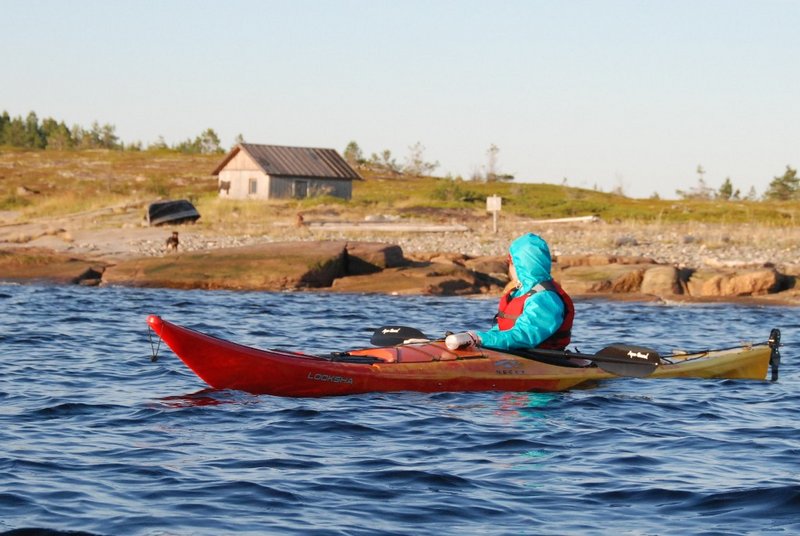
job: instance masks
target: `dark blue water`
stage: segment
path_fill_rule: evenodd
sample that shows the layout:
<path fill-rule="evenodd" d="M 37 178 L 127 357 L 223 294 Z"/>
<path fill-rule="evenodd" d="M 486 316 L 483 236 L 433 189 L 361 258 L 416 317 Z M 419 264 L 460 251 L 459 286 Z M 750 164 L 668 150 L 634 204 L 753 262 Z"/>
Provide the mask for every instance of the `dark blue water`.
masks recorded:
<path fill-rule="evenodd" d="M 800 532 L 800 351 L 800 311 L 796 308 L 713 305 L 671 306 L 630 303 L 579 302 L 575 342 L 582 351 L 595 351 L 611 342 L 637 343 L 662 350 L 722 347 L 766 339 L 772 326 L 783 329 L 783 363 L 780 382 L 619 379 L 591 389 L 557 394 L 496 393 L 376 394 L 324 399 L 287 399 L 208 389 L 162 345 L 160 361 L 152 364 L 145 320 L 148 313 L 247 344 L 324 351 L 368 345 L 369 328 L 384 324 L 412 324 L 431 334 L 486 325 L 495 302 L 477 299 L 214 292 L 2 285 L 0 295 L 0 532 L 32 527 L 107 535 L 262 534 L 321 535 L 410 534 L 460 535 L 575 534 L 793 534 Z"/>

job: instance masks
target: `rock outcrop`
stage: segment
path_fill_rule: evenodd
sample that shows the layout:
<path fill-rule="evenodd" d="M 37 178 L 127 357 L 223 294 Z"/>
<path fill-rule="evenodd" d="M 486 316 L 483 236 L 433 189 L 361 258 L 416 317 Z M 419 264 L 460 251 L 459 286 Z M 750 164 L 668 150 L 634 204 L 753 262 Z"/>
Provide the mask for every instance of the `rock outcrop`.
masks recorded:
<path fill-rule="evenodd" d="M 441 262 L 426 262 L 422 261 L 401 267 L 387 269 L 372 275 L 367 275 L 344 277 L 334 281 L 331 290 L 338 292 L 366 292 L 398 294 L 460 295 L 486 293 L 501 288 L 493 283 L 493 278 L 455 263 Z"/>
<path fill-rule="evenodd" d="M 16 248 L 5 250 L 0 250 L 0 280 L 15 282 L 38 281 L 45 281 L 60 284 L 78 284 L 90 286 L 99 284 L 107 265 L 102 262 L 87 260 L 41 248 Z"/>
<path fill-rule="evenodd" d="M 714 270 L 706 269 L 695 271 L 687 283 L 688 294 L 701 297 L 738 296 L 758 296 L 776 292 L 780 290 L 785 290 L 784 278 L 773 268 L 762 268 L 751 270 L 742 271 L 724 270 Z"/>
<path fill-rule="evenodd" d="M 397 294 L 461 295 L 485 293 L 499 294 L 508 281 L 506 256 L 472 257 L 458 253 L 417 253 L 407 259 L 399 246 L 378 242 L 339 241 L 280 242 L 170 254 L 159 257 L 143 257 L 111 263 L 82 259 L 39 248 L 18 248 L 0 251 L 0 279 L 13 281 L 44 280 L 56 283 L 89 285 L 108 284 L 148 287 L 267 290 L 326 289 L 333 292 L 367 292 Z M 655 262 L 648 257 L 590 256 L 559 256 L 553 264 L 553 275 L 572 296 L 606 296 L 615 298 L 705 300 L 782 295 L 790 303 L 797 303 L 800 290 L 796 265 L 782 272 L 772 266 L 679 268 Z"/>
<path fill-rule="evenodd" d="M 104 277 L 104 283 L 150 287 L 269 290 L 282 290 L 324 288 L 331 287 L 336 280 L 350 276 L 370 276 L 408 264 L 399 246 L 389 244 L 369 242 L 320 241 L 316 242 L 278 242 L 247 246 L 135 259 L 121 262 L 108 268 Z"/>

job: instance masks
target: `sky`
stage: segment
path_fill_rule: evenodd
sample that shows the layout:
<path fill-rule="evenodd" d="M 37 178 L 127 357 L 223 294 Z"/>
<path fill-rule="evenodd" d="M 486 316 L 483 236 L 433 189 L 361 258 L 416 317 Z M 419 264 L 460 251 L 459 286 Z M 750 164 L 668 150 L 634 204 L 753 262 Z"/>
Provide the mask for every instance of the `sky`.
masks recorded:
<path fill-rule="evenodd" d="M 772 178 L 800 165 L 800 0 L 419 0 L 162 0 L 110 1 L 0 0 L 0 109 L 24 118 L 30 111 L 74 125 L 112 124 L 122 142 L 179 143 L 213 127 L 228 150 L 240 134 L 246 142 L 335 148 L 341 152 L 351 140 L 357 142 L 366 156 L 388 149 L 401 165 L 417 142 L 425 146 L 424 160 L 440 163 L 435 174 L 468 177 L 486 170 L 489 146 L 497 146 L 497 171 L 514 175 L 517 182 L 545 182 L 624 193 L 630 197 L 676 198 L 676 191 L 697 187 L 701 165 L 705 183 L 716 190 L 727 177 L 744 196 L 753 188 L 762 195 Z"/>

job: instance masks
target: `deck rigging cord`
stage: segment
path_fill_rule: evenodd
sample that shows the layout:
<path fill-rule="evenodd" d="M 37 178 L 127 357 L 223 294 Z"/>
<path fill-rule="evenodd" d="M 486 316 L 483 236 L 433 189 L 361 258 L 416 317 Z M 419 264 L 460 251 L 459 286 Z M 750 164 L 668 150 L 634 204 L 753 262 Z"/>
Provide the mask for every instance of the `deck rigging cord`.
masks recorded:
<path fill-rule="evenodd" d="M 150 344 L 151 350 L 151 354 L 150 361 L 155 363 L 158 359 L 158 354 L 162 340 L 160 337 L 157 337 L 157 344 L 154 344 L 152 337 L 153 330 L 148 324 L 148 339 Z"/>

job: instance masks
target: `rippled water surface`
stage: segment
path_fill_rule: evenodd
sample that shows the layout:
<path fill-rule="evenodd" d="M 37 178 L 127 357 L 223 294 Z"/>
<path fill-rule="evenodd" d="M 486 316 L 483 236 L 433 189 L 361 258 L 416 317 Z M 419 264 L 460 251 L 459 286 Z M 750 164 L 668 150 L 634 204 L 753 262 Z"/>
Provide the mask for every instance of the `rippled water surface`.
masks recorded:
<path fill-rule="evenodd" d="M 455 535 L 578 534 L 800 534 L 800 378 L 798 374 L 800 311 L 796 308 L 713 305 L 680 306 L 579 301 L 574 344 L 591 353 L 612 342 L 637 343 L 664 351 L 729 346 L 766 339 L 772 326 L 783 330 L 781 379 L 777 382 L 620 379 L 589 389 L 556 394 L 514 393 L 376 394 L 320 399 L 288 399 L 208 389 L 162 345 L 159 362 L 151 363 L 145 315 L 156 312 L 166 319 L 245 344 L 325 352 L 369 344 L 370 329 L 383 324 L 409 324 L 431 333 L 486 326 L 495 302 L 483 299 L 214 292 L 2 285 L 0 299 L 0 532 L 32 527 L 97 534 L 281 534 L 304 535 L 417 534 Z"/>

